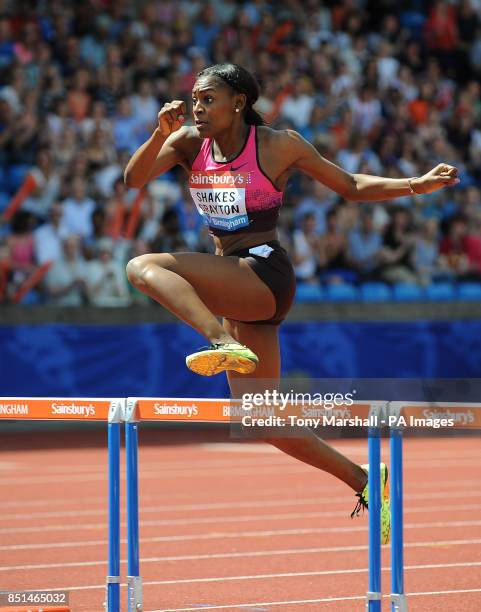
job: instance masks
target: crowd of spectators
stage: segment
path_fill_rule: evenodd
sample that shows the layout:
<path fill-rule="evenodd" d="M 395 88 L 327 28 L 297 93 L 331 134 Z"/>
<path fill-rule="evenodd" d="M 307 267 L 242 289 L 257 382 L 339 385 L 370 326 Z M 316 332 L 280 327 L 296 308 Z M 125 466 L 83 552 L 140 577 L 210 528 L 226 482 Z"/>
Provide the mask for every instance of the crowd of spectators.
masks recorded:
<path fill-rule="evenodd" d="M 362 283 L 368 280 L 426 285 L 439 280 L 481 279 L 481 0 L 246 0 L 94 0 L 79 2 L 60 0 L 0 0 L 0 301 L 37 301 L 66 305 L 124 305 L 145 299 L 126 284 L 124 265 L 130 257 L 151 251 L 212 250 L 211 240 L 189 196 L 184 173 L 178 168 L 152 182 L 142 194 L 123 185 L 122 174 L 130 155 L 152 133 L 162 103 L 175 99 L 189 100 L 197 72 L 209 64 L 232 61 L 254 72 L 263 92 L 256 106 L 273 128 L 293 128 L 313 143 L 320 153 L 349 171 L 396 177 L 420 175 L 442 161 L 458 166 L 461 185 L 425 197 L 405 197 L 389 203 L 355 203 L 346 201 L 305 176 L 293 175 L 285 195 L 280 227 L 281 240 L 292 255 L 298 279 L 307 283 Z"/>

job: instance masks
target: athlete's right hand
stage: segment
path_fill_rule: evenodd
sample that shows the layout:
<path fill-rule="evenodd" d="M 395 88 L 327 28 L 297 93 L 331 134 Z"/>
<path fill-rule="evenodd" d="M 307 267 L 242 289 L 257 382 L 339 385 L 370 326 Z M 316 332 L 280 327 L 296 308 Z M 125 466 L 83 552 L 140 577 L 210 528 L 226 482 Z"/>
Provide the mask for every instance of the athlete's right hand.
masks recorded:
<path fill-rule="evenodd" d="M 175 100 L 164 105 L 158 114 L 158 122 L 159 126 L 158 129 L 164 138 L 166 138 L 171 134 L 179 129 L 184 123 L 186 119 L 186 107 L 185 102 L 179 100 Z"/>

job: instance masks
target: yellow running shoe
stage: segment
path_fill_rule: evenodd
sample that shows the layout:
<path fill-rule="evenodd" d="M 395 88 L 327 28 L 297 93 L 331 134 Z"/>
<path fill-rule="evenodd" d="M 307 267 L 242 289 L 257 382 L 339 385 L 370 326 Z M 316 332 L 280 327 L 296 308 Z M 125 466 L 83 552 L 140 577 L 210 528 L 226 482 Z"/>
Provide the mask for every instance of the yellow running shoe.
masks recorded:
<path fill-rule="evenodd" d="M 198 374 L 205 376 L 211 376 L 227 370 L 232 370 L 244 374 L 249 374 L 253 372 L 257 366 L 259 359 L 250 349 L 243 345 L 236 343 L 229 343 L 223 344 L 219 343 L 210 345 L 186 357 L 186 363 L 187 367 Z"/>
<path fill-rule="evenodd" d="M 391 523 L 388 469 L 385 463 L 380 462 L 381 488 L 381 509 L 380 513 L 381 521 L 381 544 L 387 544 L 390 539 L 390 529 Z M 356 494 L 358 501 L 355 508 L 351 514 L 351 518 L 360 514 L 361 509 L 368 508 L 369 487 L 368 489 L 368 482 L 362 492 Z M 369 475 L 369 464 L 365 464 L 360 467 Z"/>

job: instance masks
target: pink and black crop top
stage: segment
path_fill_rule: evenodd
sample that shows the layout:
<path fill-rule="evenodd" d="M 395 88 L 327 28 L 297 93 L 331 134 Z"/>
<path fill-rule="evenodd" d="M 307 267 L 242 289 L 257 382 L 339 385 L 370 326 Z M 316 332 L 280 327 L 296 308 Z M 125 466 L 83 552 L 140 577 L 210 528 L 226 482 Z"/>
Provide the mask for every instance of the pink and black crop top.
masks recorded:
<path fill-rule="evenodd" d="M 194 161 L 189 176 L 189 187 L 195 205 L 209 227 L 210 233 L 216 236 L 227 236 L 234 232 L 243 233 L 263 232 L 275 229 L 279 214 L 279 209 L 282 203 L 282 192 L 277 190 L 269 178 L 265 175 L 258 162 L 257 126 L 251 126 L 245 145 L 237 157 L 229 162 L 216 162 L 213 157 L 213 139 L 204 139 L 200 150 Z"/>

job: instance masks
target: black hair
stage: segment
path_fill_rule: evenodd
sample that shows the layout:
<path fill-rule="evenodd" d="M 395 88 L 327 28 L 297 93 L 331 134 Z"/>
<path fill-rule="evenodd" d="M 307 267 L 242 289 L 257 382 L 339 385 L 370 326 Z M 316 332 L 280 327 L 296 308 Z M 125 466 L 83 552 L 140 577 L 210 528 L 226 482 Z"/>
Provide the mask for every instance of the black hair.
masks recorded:
<path fill-rule="evenodd" d="M 29 212 L 25 211 L 19 211 L 12 217 L 11 224 L 11 230 L 13 234 L 25 234 L 33 229 L 33 223 L 34 219 L 33 215 Z"/>
<path fill-rule="evenodd" d="M 223 63 L 214 65 L 202 70 L 198 73 L 197 77 L 206 77 L 211 76 L 216 77 L 225 83 L 236 92 L 246 95 L 246 107 L 244 113 L 244 119 L 248 125 L 264 125 L 265 123 L 262 116 L 252 108 L 259 96 L 260 92 L 259 84 L 251 73 L 239 65 L 230 63 Z"/>

